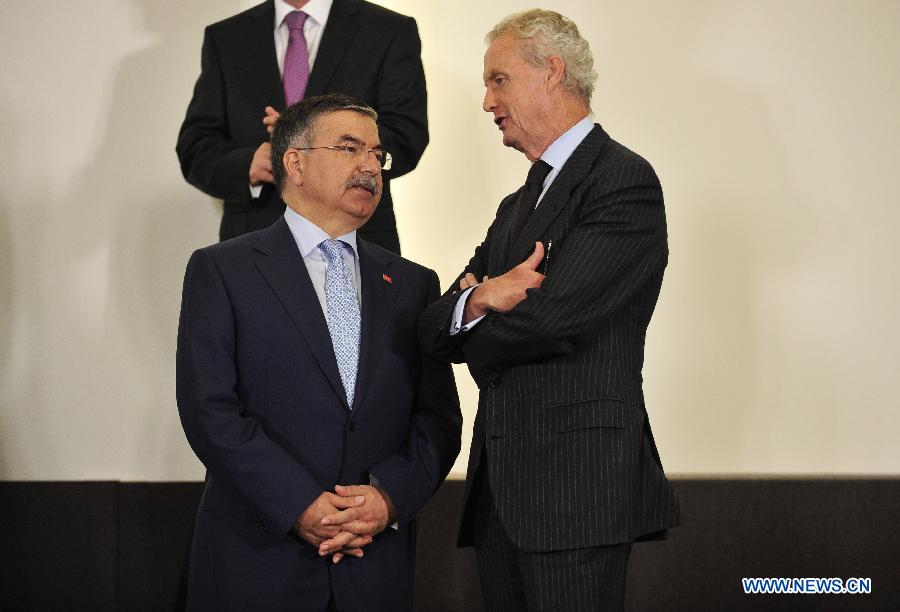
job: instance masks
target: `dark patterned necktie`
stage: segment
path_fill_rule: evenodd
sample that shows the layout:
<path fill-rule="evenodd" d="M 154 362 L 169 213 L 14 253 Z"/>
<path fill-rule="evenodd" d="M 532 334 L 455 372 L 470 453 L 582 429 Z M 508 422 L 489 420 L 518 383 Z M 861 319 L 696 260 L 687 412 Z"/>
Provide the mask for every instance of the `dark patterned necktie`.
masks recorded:
<path fill-rule="evenodd" d="M 553 168 L 542 160 L 538 160 L 532 164 L 528 173 L 525 184 L 520 192 L 517 205 L 516 216 L 510 234 L 510 243 L 515 242 L 528 220 L 536 205 L 543 188 L 543 182 Z"/>

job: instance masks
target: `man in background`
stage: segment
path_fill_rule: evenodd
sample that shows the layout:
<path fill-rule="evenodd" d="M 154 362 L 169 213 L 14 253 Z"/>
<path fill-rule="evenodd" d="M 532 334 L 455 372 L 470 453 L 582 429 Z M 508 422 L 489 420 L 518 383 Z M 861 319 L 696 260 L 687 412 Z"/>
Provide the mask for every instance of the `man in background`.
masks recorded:
<path fill-rule="evenodd" d="M 445 478 L 459 451 L 462 418 L 451 366 L 422 355 L 415 332 L 417 316 L 439 295 L 437 274 L 360 238 L 357 230 L 374 214 L 383 186 L 380 170 L 390 158 L 382 146 L 372 108 L 341 94 L 307 98 L 283 112 L 273 135 L 274 180 L 288 208 L 272 226 L 195 252 L 186 270 L 177 349 L 177 393 L 179 412 L 188 441 L 208 471 L 197 518 L 191 556 L 187 609 L 212 610 L 398 611 L 411 609 L 416 515 Z"/>
<path fill-rule="evenodd" d="M 273 181 L 268 126 L 277 112 L 301 99 L 329 92 L 344 93 L 363 100 L 378 111 L 380 135 L 385 150 L 391 153 L 394 165 L 385 171 L 382 201 L 372 218 L 360 232 L 367 240 L 398 253 L 400 249 L 389 182 L 415 168 L 428 142 L 425 76 L 420 57 L 421 46 L 415 20 L 362 0 L 270 0 L 206 28 L 201 59 L 201 71 L 179 135 L 176 149 L 183 173 L 188 182 L 210 196 L 225 200 L 219 238 L 223 240 L 271 225 L 285 210 Z"/>
<path fill-rule="evenodd" d="M 622 610 L 628 559 L 633 541 L 661 537 L 680 521 L 676 497 L 663 472 L 643 402 L 642 373 L 645 334 L 659 294 L 668 252 L 662 190 L 650 163 L 615 141 L 589 117 L 595 75 L 591 50 L 572 21 L 552 11 L 532 10 L 505 18 L 488 34 L 483 76 L 486 89 L 483 106 L 501 132 L 504 144 L 523 153 L 532 163 L 524 187 L 504 199 L 485 238 L 449 291 L 420 317 L 420 332 L 425 352 L 452 362 L 466 362 L 481 391 L 469 459 L 460 545 L 475 545 L 486 610 Z"/>

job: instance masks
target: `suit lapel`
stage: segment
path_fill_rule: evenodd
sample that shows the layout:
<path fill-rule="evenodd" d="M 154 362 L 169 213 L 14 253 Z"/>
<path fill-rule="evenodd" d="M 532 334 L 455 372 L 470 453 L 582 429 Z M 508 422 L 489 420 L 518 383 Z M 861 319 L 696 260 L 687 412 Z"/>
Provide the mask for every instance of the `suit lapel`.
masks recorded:
<path fill-rule="evenodd" d="M 610 138 L 599 125 L 595 126 L 578 146 L 566 162 L 524 227 L 515 242 L 511 245 L 507 262 L 507 268 L 517 265 L 526 259 L 533 252 L 534 243 L 543 237 L 545 231 L 570 201 L 571 194 L 586 178 L 602 148 Z"/>
<path fill-rule="evenodd" d="M 358 2 L 349 0 L 335 0 L 330 11 L 310 77 L 305 96 L 310 97 L 324 93 L 343 56 L 354 37 L 358 27 L 357 13 L 359 9 Z"/>
<path fill-rule="evenodd" d="M 282 217 L 271 227 L 262 231 L 254 247 L 255 264 L 287 311 L 335 392 L 346 405 L 346 397 L 338 369 L 333 347 L 324 314 L 304 263 L 286 221 Z"/>
<path fill-rule="evenodd" d="M 262 94 L 277 109 L 283 108 L 285 104 L 284 94 L 281 77 L 279 72 L 274 41 L 274 26 L 275 14 L 273 0 L 257 6 L 250 13 L 251 19 L 246 32 L 245 42 L 248 48 L 252 61 L 251 65 L 258 67 L 255 71 Z M 260 108 L 260 122 L 264 112 Z"/>
<path fill-rule="evenodd" d="M 362 407 L 366 392 L 370 385 L 380 356 L 389 339 L 393 329 L 394 311 L 402 279 L 389 277 L 390 259 L 374 249 L 358 238 L 357 242 L 360 261 L 360 275 L 362 298 L 362 325 L 360 358 L 353 406 L 355 411 Z M 385 278 L 387 274 L 390 281 Z"/>

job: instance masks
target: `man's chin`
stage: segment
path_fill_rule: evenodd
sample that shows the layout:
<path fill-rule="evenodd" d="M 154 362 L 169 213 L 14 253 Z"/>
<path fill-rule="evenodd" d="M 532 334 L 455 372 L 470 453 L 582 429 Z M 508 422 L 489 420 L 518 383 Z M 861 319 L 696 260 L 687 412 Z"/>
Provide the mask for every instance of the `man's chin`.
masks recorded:
<path fill-rule="evenodd" d="M 516 138 L 511 133 L 507 132 L 503 132 L 503 137 L 502 141 L 505 146 L 513 148 L 519 151 L 523 151 L 522 150 L 521 146 Z"/>
<path fill-rule="evenodd" d="M 355 201 L 352 206 L 345 208 L 346 212 L 355 218 L 361 221 L 361 225 L 369 220 L 374 213 L 380 200 L 380 196 L 372 196 L 366 192 L 365 192 L 368 198 Z"/>

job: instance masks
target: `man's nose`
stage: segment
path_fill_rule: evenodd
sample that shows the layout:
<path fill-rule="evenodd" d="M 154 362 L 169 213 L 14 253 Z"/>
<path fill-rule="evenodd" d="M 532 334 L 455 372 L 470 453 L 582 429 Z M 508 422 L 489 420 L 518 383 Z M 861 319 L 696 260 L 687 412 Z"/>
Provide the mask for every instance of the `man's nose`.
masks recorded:
<path fill-rule="evenodd" d="M 374 150 L 368 149 L 365 153 L 364 157 L 361 158 L 361 161 L 358 167 L 361 171 L 372 174 L 376 174 L 380 173 L 382 169 L 381 164 Z"/>
<path fill-rule="evenodd" d="M 483 101 L 483 110 L 486 112 L 492 112 L 496 105 L 492 91 L 488 88 L 486 89 Z"/>

